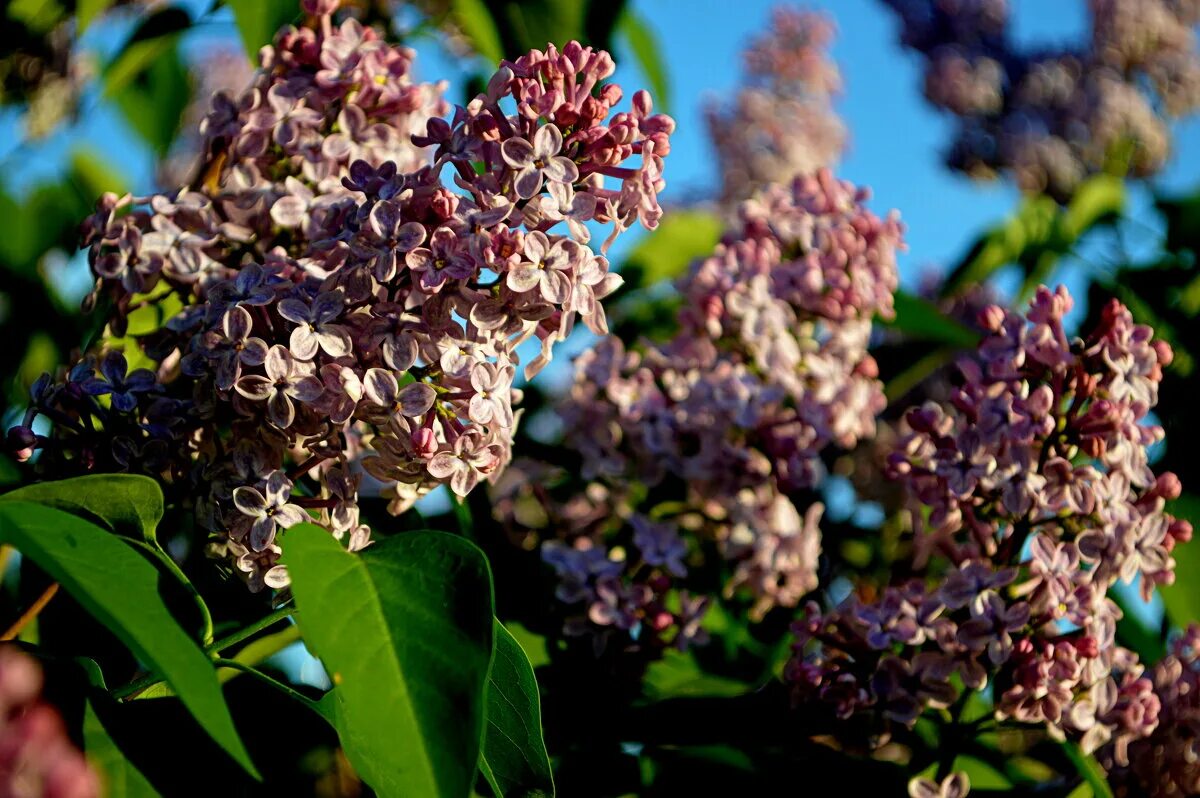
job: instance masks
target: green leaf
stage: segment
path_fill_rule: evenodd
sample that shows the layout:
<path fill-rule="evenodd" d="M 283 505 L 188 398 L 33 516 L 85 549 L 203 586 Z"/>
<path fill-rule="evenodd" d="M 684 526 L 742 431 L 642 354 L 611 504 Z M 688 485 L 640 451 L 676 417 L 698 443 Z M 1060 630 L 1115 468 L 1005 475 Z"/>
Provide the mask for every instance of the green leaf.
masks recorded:
<path fill-rule="evenodd" d="M 532 667 L 536 669 L 551 662 L 546 638 L 531 631 L 518 622 L 510 621 L 505 626 L 506 631 L 517 641 Z"/>
<path fill-rule="evenodd" d="M 334 684 L 333 707 L 318 705 L 335 726 L 350 762 L 369 785 L 382 796 L 464 796 L 469 792 L 477 767 L 484 722 L 484 700 L 493 636 L 491 575 L 480 549 L 458 536 L 432 531 L 407 532 L 382 541 L 359 554 L 349 553 L 322 528 L 305 523 L 290 529 L 285 535 L 283 560 L 289 571 L 303 640 L 323 663 Z"/>
<path fill-rule="evenodd" d="M 1178 545 L 1171 552 L 1176 564 L 1174 584 L 1159 587 L 1167 617 L 1175 627 L 1184 628 L 1190 623 L 1200 620 L 1200 574 L 1200 542 L 1195 541 Z M 1185 493 L 1169 505 L 1167 509 L 1178 517 L 1187 520 L 1200 530 L 1200 496 Z"/>
<path fill-rule="evenodd" d="M 694 210 L 682 210 L 666 215 L 658 228 L 645 236 L 632 250 L 622 267 L 621 273 L 629 290 L 651 285 L 660 281 L 678 278 L 683 275 L 693 260 L 711 253 L 720 238 L 723 225 L 717 216 L 709 212 Z"/>
<path fill-rule="evenodd" d="M 1085 784 L 1089 785 L 1095 798 L 1113 798 L 1113 794 L 1107 780 L 1106 773 L 1093 756 L 1083 753 L 1077 745 L 1069 741 L 1065 741 L 1059 744 L 1067 757 L 1075 767 L 1077 772 L 1083 779 Z"/>
<path fill-rule="evenodd" d="M 174 140 L 191 95 L 190 76 L 180 55 L 178 37 L 165 37 L 144 45 L 154 48 L 155 59 L 118 90 L 111 93 L 111 97 L 139 136 L 160 156 L 165 155 Z"/>
<path fill-rule="evenodd" d="M 120 194 L 128 183 L 127 179 L 106 162 L 103 156 L 88 146 L 80 146 L 73 149 L 70 156 L 71 176 L 77 188 L 84 196 L 83 200 L 90 205 L 104 192 L 109 191 Z"/>
<path fill-rule="evenodd" d="M 627 5 L 618 22 L 618 30 L 625 38 L 636 60 L 650 87 L 653 98 L 663 113 L 669 113 L 670 99 L 670 90 L 666 67 L 663 57 L 663 51 L 655 33 L 645 20 Z"/>
<path fill-rule="evenodd" d="M 140 76 L 177 43 L 180 34 L 191 26 L 191 18 L 185 10 L 174 6 L 168 6 L 148 16 L 114 58 L 103 69 L 103 99 L 111 99 Z"/>
<path fill-rule="evenodd" d="M 748 693 L 753 687 L 744 682 L 705 672 L 691 653 L 668 649 L 661 659 L 649 664 L 643 684 L 647 698 L 654 701 L 685 697 L 734 697 Z"/>
<path fill-rule="evenodd" d="M 532 666 L 518 642 L 499 621 L 494 621 L 495 647 L 488 683 L 486 721 L 480 769 L 498 798 L 521 796 L 525 798 L 540 798 L 554 795 L 553 775 L 542 734 L 539 690 Z"/>
<path fill-rule="evenodd" d="M 954 761 L 951 767 L 951 771 L 967 773 L 971 790 L 1004 790 L 1011 789 L 1013 785 L 1007 776 L 991 765 L 980 759 L 970 756 L 959 756 Z"/>
<path fill-rule="evenodd" d="M 126 543 L 100 527 L 61 510 L 25 501 L 0 501 L 0 541 L 8 543 L 43 569 L 132 651 L 137 658 L 164 678 L 207 733 L 240 765 L 257 778 L 257 771 L 236 731 L 209 659 L 173 618 L 162 601 L 159 589 L 159 570 Z"/>
<path fill-rule="evenodd" d="M 226 4 L 231 8 L 245 49 L 251 61 L 257 64 L 259 49 L 272 42 L 277 31 L 283 26 L 296 21 L 298 4 L 292 0 L 226 0 Z"/>
<path fill-rule="evenodd" d="M 1117 216 L 1124 208 L 1125 193 L 1123 180 L 1116 176 L 1105 174 L 1098 174 L 1080 184 L 1061 216 L 1061 232 L 1064 238 L 1071 241 L 1075 240 L 1101 221 Z"/>
<path fill-rule="evenodd" d="M 79 0 L 77 7 L 77 35 L 81 35 L 87 28 L 94 19 L 105 11 L 112 5 L 113 0 Z"/>
<path fill-rule="evenodd" d="M 141 772 L 125 756 L 104 727 L 90 700 L 86 703 L 83 724 L 84 749 L 89 760 L 100 772 L 104 788 L 104 794 L 124 798 L 152 798 L 160 795 Z"/>
<path fill-rule="evenodd" d="M 498 65 L 504 56 L 499 33 L 494 20 L 483 0 L 454 0 L 451 7 L 451 13 L 455 21 L 480 55 L 490 64 Z"/>
<path fill-rule="evenodd" d="M 921 297 L 900 290 L 894 294 L 895 318 L 887 322 L 887 326 L 897 329 L 914 338 L 933 341 L 961 348 L 974 348 L 979 340 L 979 334 L 962 323 L 946 315 L 932 303 Z"/>
<path fill-rule="evenodd" d="M 113 533 L 149 542 L 156 541 L 156 529 L 163 516 L 163 497 L 159 485 L 149 477 L 127 474 L 97 474 L 30 485 L 0 496 L 0 502 L 16 501 L 37 503 L 70 513 Z"/>
<path fill-rule="evenodd" d="M 982 235 L 974 244 L 969 252 L 949 274 L 943 286 L 943 296 L 956 295 L 973 285 L 981 283 L 1002 267 L 1017 260 L 1025 250 L 1045 242 L 1053 229 L 1058 210 L 1057 203 L 1042 194 L 1026 198 L 1013 216 Z"/>

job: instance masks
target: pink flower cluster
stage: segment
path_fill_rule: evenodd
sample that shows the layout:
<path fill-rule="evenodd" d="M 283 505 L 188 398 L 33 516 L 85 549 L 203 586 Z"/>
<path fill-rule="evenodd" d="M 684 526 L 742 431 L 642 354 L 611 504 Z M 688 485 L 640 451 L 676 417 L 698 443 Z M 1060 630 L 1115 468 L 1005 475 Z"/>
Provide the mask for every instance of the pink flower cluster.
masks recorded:
<path fill-rule="evenodd" d="M 932 103 L 959 117 L 958 130 L 947 155 L 950 166 L 978 177 L 1010 171 L 1024 189 L 1066 197 L 1085 176 L 1116 166 L 1138 177 L 1152 176 L 1163 167 L 1170 151 L 1169 121 L 1200 108 L 1200 61 L 1194 28 L 1200 18 L 1197 4 L 1180 0 L 1090 0 L 1091 40 L 1082 46 L 1022 52 L 1010 38 L 1007 0 L 884 0 L 903 20 L 903 43 L 922 54 L 926 62 L 925 94 Z"/>
<path fill-rule="evenodd" d="M 18 798 L 95 798 L 101 794 L 99 778 L 70 739 L 58 710 L 40 700 L 43 678 L 37 661 L 8 644 L 0 649 L 0 795 Z"/>
<path fill-rule="evenodd" d="M 889 470 L 908 495 L 913 534 L 911 572 L 924 577 L 883 589 L 876 600 L 853 597 L 826 613 L 812 604 L 797 629 L 796 652 L 787 673 L 800 698 L 826 704 L 838 718 L 866 712 L 909 725 L 927 708 L 948 708 L 959 695 L 949 678 L 956 673 L 968 689 L 993 686 L 997 719 L 1044 725 L 1052 735 L 1076 737 L 1089 752 L 1108 742 L 1120 748 L 1154 730 L 1161 705 L 1134 654 L 1114 644 L 1120 611 L 1107 593 L 1117 581 L 1139 581 L 1144 595 L 1173 579 L 1172 547 L 1191 538 L 1191 525 L 1164 512 L 1165 503 L 1181 494 L 1175 475 L 1152 473 L 1147 448 L 1162 438 L 1162 430 L 1147 421 L 1172 350 L 1115 301 L 1105 308 L 1098 326 L 1082 338 L 1068 339 L 1062 323 L 1073 302 L 1065 290 L 1040 288 L 1025 317 L 990 305 L 980 315 L 986 333 L 975 356 L 960 363 L 961 381 L 945 407 L 931 402 L 906 414 L 907 431 L 889 459 Z"/>
<path fill-rule="evenodd" d="M 820 482 L 822 451 L 830 446 L 849 447 L 874 431 L 874 417 L 885 405 L 875 363 L 866 351 L 873 315 L 890 316 L 897 279 L 894 251 L 901 245 L 902 226 L 894 214 L 882 220 L 865 208 L 866 193 L 824 171 L 771 188 L 741 206 L 738 225 L 709 257 L 698 262 L 679 287 L 685 301 L 679 336 L 663 346 L 630 352 L 617 339 L 606 339 L 578 359 L 576 381 L 561 411 L 569 444 L 583 455 L 583 476 L 622 485 L 632 478 L 644 482 L 690 537 L 715 543 L 720 555 L 736 564 L 728 592 L 744 589 L 754 599 L 753 615 L 760 616 L 774 606 L 794 606 L 815 587 L 822 506 L 814 502 L 801 513 L 791 499 Z M 585 539 L 578 544 L 595 552 L 595 541 Z"/>
<path fill-rule="evenodd" d="M 1107 746 L 1098 752 L 1097 757 L 1108 772 L 1109 780 L 1116 796 L 1151 796 L 1155 798 L 1169 798 L 1200 793 L 1200 626 L 1193 624 L 1172 643 L 1169 653 L 1149 673 L 1160 705 L 1159 724 L 1154 733 L 1125 747 Z"/>
<path fill-rule="evenodd" d="M 780 6 L 772 12 L 770 31 L 754 40 L 745 52 L 746 84 L 727 106 L 713 105 L 705 111 L 721 170 L 722 202 L 730 208 L 770 184 L 785 184 L 799 175 L 810 175 L 820 168 L 833 166 L 844 150 L 847 135 L 844 124 L 832 109 L 832 100 L 840 93 L 842 84 L 839 71 L 827 52 L 835 32 L 833 21 L 823 14 Z"/>
<path fill-rule="evenodd" d="M 66 463 L 77 470 L 138 470 L 188 485 L 218 553 L 228 557 L 254 589 L 287 585 L 279 541 L 282 529 L 315 519 L 357 549 L 370 533 L 359 521 L 357 494 L 363 471 L 386 484 L 397 513 L 440 484 L 465 497 L 481 480 L 495 479 L 509 460 L 520 392 L 514 387 L 520 342 L 539 339 L 542 353 L 524 369 L 529 377 L 545 364 L 578 317 L 597 334 L 607 331 L 602 301 L 621 281 L 588 245 L 591 223 L 612 225 L 612 238 L 635 223 L 655 227 L 673 120 L 654 113 L 646 92 L 633 94 L 631 111 L 613 112 L 622 97 L 609 54 L 573 43 L 505 62 L 480 95 L 445 119 L 441 87 L 411 81 L 412 51 L 390 45 L 352 19 L 333 25 L 334 3 L 320 3 L 314 28 L 284 28 L 262 53 L 254 83 L 237 98 L 218 94 L 201 127 L 207 160 L 194 185 L 175 194 L 142 198 L 105 196 L 83 232 L 97 282 L 94 300 L 111 302 L 117 335 L 137 310 L 182 306 L 160 330 L 138 333 L 118 352 L 79 364 L 64 385 L 39 384 L 31 411 L 58 423 L 52 439 L 33 437 L 28 417 L 9 439 L 18 452 L 43 447 L 43 464 Z M 131 359 L 150 368 L 126 371 Z"/>

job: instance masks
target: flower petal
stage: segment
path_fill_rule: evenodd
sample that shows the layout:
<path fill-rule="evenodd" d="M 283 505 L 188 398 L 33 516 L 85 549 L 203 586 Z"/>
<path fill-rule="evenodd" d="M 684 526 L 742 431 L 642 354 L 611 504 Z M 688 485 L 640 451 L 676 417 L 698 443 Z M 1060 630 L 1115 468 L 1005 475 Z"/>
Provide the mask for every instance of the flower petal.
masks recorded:
<path fill-rule="evenodd" d="M 400 406 L 400 410 L 403 415 L 409 417 L 414 417 L 424 414 L 432 407 L 436 394 L 432 387 L 424 383 L 417 382 L 406 386 L 400 390 L 397 400 Z"/>
<path fill-rule="evenodd" d="M 531 165 L 534 160 L 534 148 L 532 144 L 523 138 L 515 137 L 507 140 L 501 144 L 501 155 L 506 164 L 515 169 L 519 169 Z"/>
<path fill-rule="evenodd" d="M 537 287 L 542 279 L 543 273 L 531 264 L 523 263 L 507 273 L 506 284 L 510 290 L 520 293 L 530 291 Z"/>
<path fill-rule="evenodd" d="M 468 467 L 463 461 L 453 454 L 449 452 L 440 452 L 432 457 L 426 466 L 430 475 L 437 479 L 444 479 Z"/>
<path fill-rule="evenodd" d="M 236 508 L 245 515 L 255 517 L 265 515 L 267 506 L 266 498 L 255 487 L 244 486 L 234 489 L 232 497 Z"/>
<path fill-rule="evenodd" d="M 303 403 L 309 403 L 314 402 L 321 396 L 324 391 L 323 383 L 319 379 L 314 376 L 304 376 L 293 383 L 287 390 L 288 395 Z"/>
<path fill-rule="evenodd" d="M 295 410 L 291 400 L 284 391 L 274 391 L 268 400 L 268 418 L 271 423 L 280 429 L 286 429 L 291 426 L 295 418 Z"/>
<path fill-rule="evenodd" d="M 316 355 L 319 344 L 318 336 L 308 323 L 303 323 L 292 330 L 289 340 L 289 349 L 295 358 L 302 360 L 310 360 Z"/>
<path fill-rule="evenodd" d="M 395 403 L 398 390 L 398 384 L 394 375 L 385 369 L 371 368 L 364 374 L 363 383 L 364 392 L 367 398 L 376 404 L 385 407 L 390 407 Z"/>
<path fill-rule="evenodd" d="M 260 375 L 243 375 L 234 385 L 236 391 L 246 398 L 258 401 L 263 401 L 269 398 L 274 390 L 272 381 Z"/>

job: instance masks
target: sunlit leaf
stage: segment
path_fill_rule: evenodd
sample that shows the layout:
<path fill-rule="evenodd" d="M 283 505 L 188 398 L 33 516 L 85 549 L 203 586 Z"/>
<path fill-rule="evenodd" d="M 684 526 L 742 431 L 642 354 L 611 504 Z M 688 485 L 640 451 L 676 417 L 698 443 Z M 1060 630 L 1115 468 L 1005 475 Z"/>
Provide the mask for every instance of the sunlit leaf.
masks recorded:
<path fill-rule="evenodd" d="M 155 481 L 146 476 L 127 474 L 96 474 L 49 482 L 36 483 L 0 496 L 0 502 L 13 501 L 31 502 L 56 508 L 80 517 L 110 532 L 148 541 L 156 540 L 156 529 L 163 516 L 163 498 L 161 489 Z"/>
<path fill-rule="evenodd" d="M 632 7 L 627 6 L 618 21 L 618 31 L 624 36 L 637 62 L 649 85 L 653 99 L 661 112 L 669 113 L 670 101 L 670 90 L 666 64 L 663 57 L 663 50 L 657 36 L 646 20 L 634 11 Z"/>
<path fill-rule="evenodd" d="M 349 553 L 322 528 L 307 524 L 289 528 L 283 543 L 303 640 L 322 661 L 335 686 L 330 702 L 320 707 L 336 726 L 348 759 L 365 781 L 381 796 L 466 796 L 475 777 L 483 729 L 485 690 L 493 638 L 491 578 L 482 552 L 461 537 L 433 531 L 409 532 L 381 541 L 359 554 Z"/>
<path fill-rule="evenodd" d="M 251 61 L 257 63 L 258 53 L 263 46 L 271 43 L 277 30 L 287 24 L 296 21 L 300 5 L 292 0 L 226 0 L 226 4 L 233 10 L 234 16 L 243 45 Z"/>

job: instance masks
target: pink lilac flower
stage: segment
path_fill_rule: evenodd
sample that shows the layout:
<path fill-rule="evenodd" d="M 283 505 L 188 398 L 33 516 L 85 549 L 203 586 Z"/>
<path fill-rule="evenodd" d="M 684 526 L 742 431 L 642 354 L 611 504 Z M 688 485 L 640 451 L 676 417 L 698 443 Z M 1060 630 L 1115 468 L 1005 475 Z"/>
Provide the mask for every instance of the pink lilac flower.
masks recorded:
<path fill-rule="evenodd" d="M 1148 737 L 1130 742 L 1118 740 L 1097 751 L 1097 757 L 1106 770 L 1115 795 L 1122 797 L 1140 795 L 1162 798 L 1196 794 L 1200 789 L 1200 662 L 1200 626 L 1193 624 L 1172 642 L 1168 654 L 1152 669 L 1149 676 L 1159 708 L 1157 728 Z"/>
<path fill-rule="evenodd" d="M 289 506 L 314 511 L 313 519 L 358 548 L 369 540 L 356 515 L 358 479 L 365 471 L 380 480 L 397 514 L 441 484 L 462 498 L 481 481 L 498 479 L 510 459 L 520 390 L 513 385 L 518 365 L 532 377 L 580 319 L 593 330 L 605 329 L 604 299 L 621 284 L 604 257 L 586 246 L 586 225 L 611 225 L 615 236 L 637 222 L 655 226 L 674 120 L 654 111 L 648 94 L 634 92 L 625 111 L 609 54 L 572 42 L 503 62 L 482 93 L 453 109 L 442 97 L 446 86 L 414 81 L 412 50 L 388 44 L 349 15 L 335 25 L 336 1 L 311 2 L 305 28 L 284 27 L 259 54 L 259 67 L 242 91 L 217 95 L 200 126 L 201 163 L 180 191 L 146 197 L 104 195 L 82 230 L 96 282 L 89 306 L 108 300 L 110 328 L 119 336 L 139 307 L 184 303 L 160 331 L 134 337 L 126 353 L 93 352 L 59 384 L 39 384 L 24 422 L 8 437 L 16 453 L 50 475 L 109 470 L 142 470 L 195 500 L 214 552 L 255 589 L 286 586 L 278 528 L 298 519 Z M 521 364 L 517 347 L 536 336 L 542 356 Z M 286 474 L 299 499 L 267 485 L 274 474 Z M 50 435 L 33 435 L 31 426 L 40 414 L 54 423 Z M 128 370 L 125 361 L 150 362 L 150 368 Z"/>
<path fill-rule="evenodd" d="M 1105 307 L 1097 327 L 1070 341 L 1063 332 L 1063 316 L 1072 309 L 1069 293 L 1042 287 L 1024 317 L 992 305 L 979 312 L 984 336 L 975 354 L 959 363 L 959 380 L 946 401 L 912 408 L 888 461 L 888 473 L 906 495 L 913 534 L 911 573 L 920 577 L 867 602 L 854 596 L 826 611 L 812 603 L 796 629 L 795 653 L 786 673 L 799 699 L 841 718 L 860 713 L 910 726 L 924 709 L 944 706 L 947 699 L 900 675 L 923 665 L 959 677 L 968 689 L 994 684 L 996 719 L 1039 726 L 1058 739 L 1073 738 L 1088 752 L 1107 744 L 1121 752 L 1154 731 L 1161 705 L 1134 654 L 1114 644 L 1120 611 L 1107 593 L 1117 581 L 1140 581 L 1144 596 L 1173 579 L 1172 547 L 1190 537 L 1191 528 L 1163 511 L 1182 489 L 1172 474 L 1153 475 L 1145 448 L 1163 436 L 1148 420 L 1171 351 L 1115 301 Z"/>
<path fill-rule="evenodd" d="M 95 798 L 101 794 L 100 780 L 68 735 L 66 727 L 57 709 L 41 700 L 43 676 L 35 660 L 7 644 L 0 651 L 0 794 L 11 796 L 42 796 L 46 798 Z"/>
<path fill-rule="evenodd" d="M 840 71 L 827 54 L 835 32 L 833 21 L 823 14 L 781 6 L 773 9 L 769 31 L 752 42 L 745 52 L 746 80 L 732 101 L 707 107 L 706 118 L 721 169 L 721 200 L 730 210 L 759 190 L 773 184 L 786 184 L 796 177 L 815 173 L 818 169 L 832 167 L 840 159 L 847 137 L 844 123 L 832 109 L 832 101 L 841 90 Z"/>
<path fill-rule="evenodd" d="M 1032 51 L 1019 47 L 1012 37 L 1007 0 L 883 0 L 902 20 L 902 43 L 920 54 L 925 63 L 924 89 L 927 100 L 957 117 L 957 130 L 946 152 L 949 167 L 983 179 L 1010 172 L 1024 190 L 1045 191 L 1064 200 L 1086 176 L 1119 168 L 1136 177 L 1150 177 L 1162 169 L 1170 152 L 1169 122 L 1200 108 L 1200 61 L 1195 30 L 1200 14 L 1195 5 L 1167 0 L 1094 0 L 1086 4 L 1091 24 L 1091 40 Z"/>

